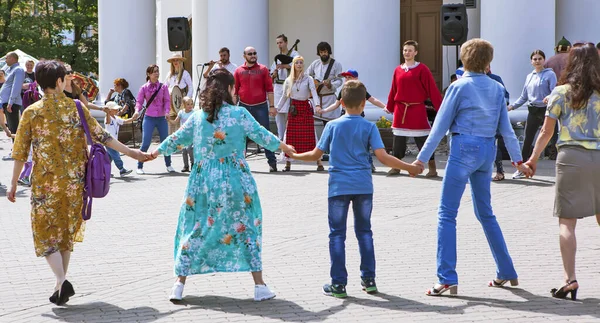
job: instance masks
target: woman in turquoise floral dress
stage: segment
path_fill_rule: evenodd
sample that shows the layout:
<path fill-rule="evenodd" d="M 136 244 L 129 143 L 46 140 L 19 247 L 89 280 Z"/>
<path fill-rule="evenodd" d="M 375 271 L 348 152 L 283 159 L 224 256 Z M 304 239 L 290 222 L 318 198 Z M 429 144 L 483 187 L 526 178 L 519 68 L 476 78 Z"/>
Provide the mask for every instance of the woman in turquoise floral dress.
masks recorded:
<path fill-rule="evenodd" d="M 227 70 L 220 70 L 207 78 L 207 86 L 200 98 L 204 104 L 202 111 L 195 112 L 181 128 L 166 139 L 152 154 L 153 159 L 160 154 L 168 156 L 186 146 L 194 145 L 194 159 L 198 162 L 193 165 L 180 211 L 174 246 L 175 261 L 174 272 L 178 276 L 169 299 L 174 302 L 181 300 L 186 277 L 191 275 L 218 272 L 236 272 L 251 271 L 255 284 L 255 302 L 274 298 L 275 294 L 266 286 L 262 278 L 262 263 L 261 259 L 262 239 L 262 211 L 255 182 L 244 158 L 247 137 L 269 150 L 273 151 L 279 148 L 286 152 L 294 152 L 294 148 L 281 142 L 278 138 L 258 123 L 245 108 L 233 106 L 234 78 Z"/>

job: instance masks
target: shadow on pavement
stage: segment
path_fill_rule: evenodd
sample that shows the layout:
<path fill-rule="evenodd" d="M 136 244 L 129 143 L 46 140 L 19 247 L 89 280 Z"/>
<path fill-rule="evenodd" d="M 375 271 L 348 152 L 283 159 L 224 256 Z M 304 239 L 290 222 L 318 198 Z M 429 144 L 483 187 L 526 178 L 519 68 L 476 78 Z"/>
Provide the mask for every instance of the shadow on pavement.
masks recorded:
<path fill-rule="evenodd" d="M 226 313 L 232 313 L 257 316 L 289 322 L 323 321 L 346 308 L 349 304 L 356 304 L 367 307 L 373 307 L 402 312 L 441 312 L 449 314 L 463 314 L 465 308 L 470 305 L 452 306 L 447 306 L 431 305 L 383 293 L 374 294 L 374 299 L 367 299 L 350 297 L 340 300 L 341 304 L 316 312 L 312 312 L 293 302 L 281 299 L 275 299 L 263 302 L 255 302 L 250 299 L 239 299 L 227 297 L 209 295 L 200 297 L 196 296 L 186 296 L 179 305 L 189 307 L 189 310 L 198 309 L 203 309 L 219 311 Z"/>
<path fill-rule="evenodd" d="M 594 298 L 581 299 L 574 301 L 541 296 L 533 294 L 526 290 L 517 288 L 502 288 L 509 291 L 515 295 L 523 298 L 527 301 L 513 301 L 497 299 L 463 296 L 458 296 L 455 298 L 468 301 L 469 306 L 481 305 L 490 307 L 507 308 L 517 307 L 515 309 L 519 311 L 546 314 L 552 314 L 564 316 L 569 320 L 574 316 L 591 316 L 595 318 L 600 318 L 600 299 Z"/>
<path fill-rule="evenodd" d="M 121 308 L 121 307 L 103 302 L 93 302 L 79 305 L 66 305 L 62 307 L 51 308 L 54 315 L 46 314 L 42 314 L 43 317 L 51 318 L 63 322 L 93 322 L 100 321 L 105 322 L 113 320 L 125 322 L 128 321 L 145 323 L 146 322 L 152 322 L 175 313 L 173 311 L 164 313 L 159 312 L 157 309 L 145 306 L 128 309 Z"/>

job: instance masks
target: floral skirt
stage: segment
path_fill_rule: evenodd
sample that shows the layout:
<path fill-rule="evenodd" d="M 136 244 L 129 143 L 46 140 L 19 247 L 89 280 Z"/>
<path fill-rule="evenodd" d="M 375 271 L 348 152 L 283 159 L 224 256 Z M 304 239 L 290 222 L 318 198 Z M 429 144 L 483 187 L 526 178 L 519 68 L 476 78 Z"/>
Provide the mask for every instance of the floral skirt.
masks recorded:
<path fill-rule="evenodd" d="M 262 271 L 261 257 L 262 231 L 262 211 L 255 182 L 245 160 L 234 156 L 224 158 L 203 160 L 193 165 L 180 211 L 174 246 L 174 255 L 175 259 L 174 272 L 178 277 L 216 272 L 225 272 Z"/>

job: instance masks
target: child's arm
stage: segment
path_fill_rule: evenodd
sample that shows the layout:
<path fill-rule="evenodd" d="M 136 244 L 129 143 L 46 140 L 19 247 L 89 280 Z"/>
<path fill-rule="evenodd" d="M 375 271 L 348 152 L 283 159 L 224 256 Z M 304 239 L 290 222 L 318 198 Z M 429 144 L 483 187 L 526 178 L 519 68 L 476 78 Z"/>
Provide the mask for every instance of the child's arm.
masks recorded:
<path fill-rule="evenodd" d="M 376 98 L 372 96 L 368 99 L 369 102 L 378 107 L 382 109 L 386 109 L 386 108 L 385 104 L 384 104 Z"/>
<path fill-rule="evenodd" d="M 134 120 L 134 118 L 130 118 L 126 119 L 121 119 L 123 120 L 123 124 L 128 124 L 133 122 Z"/>
<path fill-rule="evenodd" d="M 338 100 L 336 100 L 336 102 L 325 109 L 323 109 L 322 108 L 321 113 L 325 113 L 330 112 L 336 109 L 340 106 L 341 102 Z"/>
<path fill-rule="evenodd" d="M 289 154 L 291 153 L 288 153 L 289 157 L 294 159 L 306 161 L 316 161 L 320 160 L 324 153 L 323 151 L 317 148 L 315 148 L 311 151 L 299 154 L 295 153 Z"/>
<path fill-rule="evenodd" d="M 386 166 L 407 171 L 408 171 L 411 176 L 415 176 L 419 174 L 423 171 L 420 167 L 415 165 L 409 164 L 395 157 L 390 155 L 383 149 L 377 149 L 374 151 L 378 160 Z"/>
<path fill-rule="evenodd" d="M 108 111 L 109 110 L 105 111 L 105 122 L 104 120 L 105 125 L 108 124 L 112 123 L 111 122 L 111 119 L 109 114 Z"/>

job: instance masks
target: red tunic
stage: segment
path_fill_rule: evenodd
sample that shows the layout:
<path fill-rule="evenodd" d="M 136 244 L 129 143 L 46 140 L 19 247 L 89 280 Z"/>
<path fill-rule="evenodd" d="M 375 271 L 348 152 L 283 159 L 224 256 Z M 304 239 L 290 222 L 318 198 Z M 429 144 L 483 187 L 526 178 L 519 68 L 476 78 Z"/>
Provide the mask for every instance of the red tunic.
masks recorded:
<path fill-rule="evenodd" d="M 391 89 L 388 98 L 387 109 L 394 114 L 392 128 L 398 128 L 414 130 L 427 130 L 431 129 L 428 121 L 426 109 L 424 101 L 429 98 L 433 104 L 436 111 L 439 110 L 442 100 L 441 94 L 429 69 L 425 64 L 420 63 L 417 67 L 410 69 L 406 72 L 400 65 L 394 71 Z"/>

